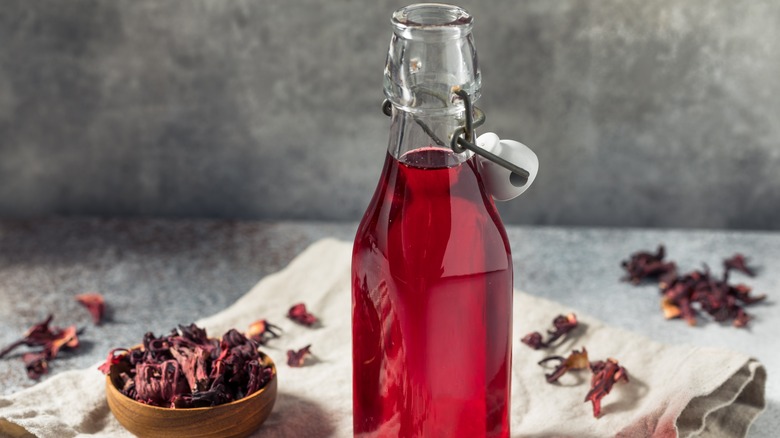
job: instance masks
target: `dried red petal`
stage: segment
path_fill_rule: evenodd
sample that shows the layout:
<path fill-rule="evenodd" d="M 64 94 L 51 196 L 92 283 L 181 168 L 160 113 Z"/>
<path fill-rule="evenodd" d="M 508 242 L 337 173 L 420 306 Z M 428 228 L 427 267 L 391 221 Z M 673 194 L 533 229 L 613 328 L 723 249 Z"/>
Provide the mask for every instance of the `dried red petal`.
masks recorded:
<path fill-rule="evenodd" d="M 742 307 L 765 299 L 766 295 L 751 296 L 749 287 L 745 285 L 729 285 L 728 280 L 730 270 L 739 270 L 750 275 L 754 272 L 746 266 L 744 256 L 738 254 L 724 262 L 725 269 L 722 279 L 715 278 L 706 266 L 701 270 L 696 270 L 681 276 L 677 275 L 676 269 L 667 271 L 660 276 L 659 286 L 663 295 L 661 305 L 666 319 L 682 318 L 691 326 L 697 325 L 697 315 L 699 311 L 707 312 L 717 323 L 731 321 L 735 327 L 745 327 L 751 318 Z M 642 252 L 633 255 L 631 261 L 623 263 L 630 275 L 630 279 L 644 278 L 643 276 L 653 272 L 650 266 L 662 259 L 664 255 L 661 247 L 656 255 Z"/>
<path fill-rule="evenodd" d="M 307 357 L 311 354 L 310 349 L 311 345 L 308 345 L 299 350 L 287 350 L 287 364 L 292 367 L 302 367 Z"/>
<path fill-rule="evenodd" d="M 25 364 L 27 374 L 29 378 L 37 380 L 44 374 L 48 373 L 48 360 L 46 352 L 29 352 L 22 355 L 22 359 Z"/>
<path fill-rule="evenodd" d="M 521 342 L 536 350 L 540 349 L 544 347 L 544 341 L 543 343 L 542 335 L 538 332 L 533 332 L 528 334 L 521 339 Z"/>
<path fill-rule="evenodd" d="M 646 279 L 657 279 L 661 278 L 665 279 L 671 274 L 676 272 L 676 264 L 673 262 L 662 262 L 665 255 L 665 249 L 663 245 L 660 245 L 655 254 L 645 251 L 637 252 L 631 255 L 629 260 L 624 261 L 620 264 L 627 271 L 627 276 L 622 279 L 625 281 L 629 281 L 635 285 Z"/>
<path fill-rule="evenodd" d="M 590 368 L 593 373 L 590 390 L 585 397 L 585 402 L 591 401 L 593 406 L 593 414 L 595 418 L 599 418 L 601 414 L 601 399 L 610 392 L 614 384 L 620 380 L 629 381 L 627 370 L 623 367 L 619 365 L 618 361 L 610 357 L 607 361 L 598 361 L 590 363 Z"/>
<path fill-rule="evenodd" d="M 521 339 L 521 342 L 536 350 L 549 347 L 560 338 L 575 329 L 578 325 L 578 321 L 574 312 L 567 315 L 559 315 L 554 318 L 553 323 L 554 329 L 547 331 L 550 336 L 548 340 L 544 341 L 541 334 L 538 332 L 533 332 L 526 335 Z"/>
<path fill-rule="evenodd" d="M 0 359 L 14 349 L 22 345 L 33 347 L 43 347 L 43 350 L 39 351 L 25 353 L 22 357 L 25 363 L 29 378 L 36 379 L 48 371 L 48 361 L 56 357 L 60 350 L 64 347 L 75 348 L 79 346 L 78 332 L 75 326 L 62 329 L 55 327 L 50 327 L 53 316 L 49 315 L 46 320 L 36 324 L 27 331 L 23 338 L 13 343 L 0 351 Z"/>
<path fill-rule="evenodd" d="M 561 356 L 552 356 L 545 358 L 538 362 L 539 366 L 549 361 L 558 360 L 558 364 L 552 373 L 546 374 L 547 383 L 554 383 L 567 372 L 571 370 L 587 369 L 589 367 L 589 363 L 587 350 L 583 346 L 582 351 L 574 350 L 572 352 L 566 359 Z"/>
<path fill-rule="evenodd" d="M 112 366 L 118 365 L 121 361 L 127 357 L 128 350 L 123 348 L 116 348 L 111 350 L 108 354 L 106 361 L 101 365 L 98 368 L 102 373 L 106 375 L 110 374 Z M 118 352 L 123 354 L 117 355 L 116 353 Z"/>
<path fill-rule="evenodd" d="M 739 253 L 737 253 L 729 259 L 725 259 L 723 263 L 726 271 L 734 270 L 739 271 L 753 278 L 756 275 L 754 270 L 747 265 L 745 256 Z"/>
<path fill-rule="evenodd" d="M 75 326 L 70 326 L 65 329 L 57 331 L 54 335 L 54 338 L 45 346 L 44 350 L 48 355 L 49 358 L 55 358 L 62 347 L 77 348 L 79 345 L 78 332 Z"/>
<path fill-rule="evenodd" d="M 265 345 L 270 339 L 279 337 L 279 335 L 276 331 L 281 331 L 281 329 L 264 319 L 260 319 L 250 324 L 249 329 L 246 334 L 246 336 L 261 345 Z"/>
<path fill-rule="evenodd" d="M 312 314 L 308 312 L 304 303 L 299 303 L 292 306 L 289 310 L 287 316 L 292 320 L 300 324 L 307 326 L 313 326 L 317 322 L 317 318 Z"/>
<path fill-rule="evenodd" d="M 663 297 L 661 301 L 661 305 L 664 315 L 666 319 L 672 319 L 680 317 L 681 311 L 679 307 L 674 304 L 672 300 L 667 297 Z"/>
<path fill-rule="evenodd" d="M 105 308 L 105 304 L 103 296 L 98 293 L 86 293 L 82 294 L 76 295 L 75 299 L 88 310 L 91 315 L 95 325 L 100 325 L 104 316 Z"/>

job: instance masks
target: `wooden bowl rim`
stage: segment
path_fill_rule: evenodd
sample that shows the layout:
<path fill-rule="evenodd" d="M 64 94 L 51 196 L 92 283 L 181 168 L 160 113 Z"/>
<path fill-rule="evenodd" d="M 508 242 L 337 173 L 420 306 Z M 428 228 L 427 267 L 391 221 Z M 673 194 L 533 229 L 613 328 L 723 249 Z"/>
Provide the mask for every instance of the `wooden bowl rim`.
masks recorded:
<path fill-rule="evenodd" d="M 173 412 L 180 412 L 185 411 L 189 413 L 196 412 L 200 412 L 230 407 L 252 399 L 264 393 L 270 387 L 272 383 L 277 377 L 277 370 L 274 362 L 269 356 L 259 350 L 258 352 L 263 360 L 263 364 L 272 366 L 273 375 L 266 385 L 250 395 L 228 403 L 207 407 L 185 408 L 170 408 L 162 407 L 141 403 L 136 400 L 125 395 L 120 392 L 111 379 L 110 373 L 105 376 L 108 389 L 126 401 L 130 402 L 144 408 L 168 413 Z M 142 349 L 142 346 L 136 346 L 127 350 Z"/>

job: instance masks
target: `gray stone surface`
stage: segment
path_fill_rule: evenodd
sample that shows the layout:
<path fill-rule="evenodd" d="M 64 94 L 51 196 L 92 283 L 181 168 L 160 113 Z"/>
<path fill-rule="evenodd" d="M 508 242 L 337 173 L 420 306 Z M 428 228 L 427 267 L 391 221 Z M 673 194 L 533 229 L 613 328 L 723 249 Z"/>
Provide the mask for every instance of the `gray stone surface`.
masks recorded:
<path fill-rule="evenodd" d="M 225 221 L 98 220 L 56 220 L 0 221 L 0 345 L 11 342 L 32 323 L 53 311 L 56 323 L 86 326 L 82 348 L 53 362 L 51 373 L 93 365 L 112 347 L 136 343 L 145 331 L 164 332 L 180 323 L 187 323 L 227 307 L 264 276 L 285 266 L 294 256 L 315 240 L 328 236 L 352 240 L 355 223 L 287 222 L 261 223 Z M 749 354 L 764 362 L 768 371 L 767 395 L 770 405 L 751 430 L 750 437 L 775 437 L 780 427 L 780 341 L 777 302 L 780 291 L 780 234 L 750 232 L 630 230 L 509 226 L 508 233 L 512 247 L 517 288 L 570 305 L 573 310 L 600 318 L 610 324 L 637 332 L 658 341 L 727 348 Z M 751 256 L 761 271 L 755 279 L 733 277 L 754 287 L 757 292 L 769 294 L 769 302 L 749 308 L 755 318 L 748 331 L 706 322 L 692 329 L 680 321 L 664 321 L 658 306 L 657 288 L 650 286 L 635 287 L 617 280 L 622 274 L 619 261 L 638 249 L 651 248 L 662 242 L 667 245 L 669 257 L 677 261 L 682 269 L 693 269 L 705 262 L 718 272 L 721 259 L 739 250 Z M 111 320 L 101 327 L 92 327 L 88 314 L 73 301 L 73 294 L 96 289 L 104 294 L 112 311 Z M 0 394 L 9 394 L 33 384 L 25 375 L 19 358 L 0 359 Z M 517 343 L 515 352 L 522 354 L 522 347 Z"/>
<path fill-rule="evenodd" d="M 54 214 L 357 220 L 367 204 L 382 165 L 389 122 L 379 111 L 382 70 L 390 34 L 389 15 L 402 1 L 375 2 L 295 0 L 5 0 L 0 11 L 0 217 L 25 217 Z M 507 223 L 770 229 L 780 228 L 780 80 L 780 3 L 768 0 L 635 0 L 489 1 L 462 1 L 477 18 L 476 37 L 484 78 L 482 106 L 489 116 L 486 128 L 533 145 L 541 159 L 541 174 L 523 201 L 501 206 Z"/>

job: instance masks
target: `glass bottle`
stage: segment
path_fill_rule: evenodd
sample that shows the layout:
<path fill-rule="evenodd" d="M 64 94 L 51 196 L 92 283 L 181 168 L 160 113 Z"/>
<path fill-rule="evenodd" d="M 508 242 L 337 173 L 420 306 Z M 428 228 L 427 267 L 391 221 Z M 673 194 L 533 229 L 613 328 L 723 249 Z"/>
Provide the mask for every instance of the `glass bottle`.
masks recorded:
<path fill-rule="evenodd" d="M 469 151 L 457 153 L 448 145 L 454 131 L 464 125 L 464 103 L 454 92 L 465 90 L 473 101 L 480 96 L 480 76 L 472 34 L 473 18 L 463 9 L 449 5 L 423 4 L 401 8 L 392 15 L 393 33 L 386 64 L 384 87 L 392 118 L 388 151 L 379 184 L 358 229 L 354 244 L 352 266 L 353 380 L 354 436 L 389 437 L 508 437 L 509 430 L 513 271 L 509 245 L 500 217 L 480 175 L 478 158 Z"/>

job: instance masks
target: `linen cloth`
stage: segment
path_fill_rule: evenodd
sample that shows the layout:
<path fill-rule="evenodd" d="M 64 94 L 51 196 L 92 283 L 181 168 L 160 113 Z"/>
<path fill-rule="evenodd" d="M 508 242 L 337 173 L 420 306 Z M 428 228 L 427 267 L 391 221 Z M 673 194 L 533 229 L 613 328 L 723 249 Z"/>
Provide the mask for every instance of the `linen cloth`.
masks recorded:
<path fill-rule="evenodd" d="M 750 425 L 764 408 L 765 368 L 757 361 L 739 353 L 719 349 L 664 345 L 579 314 L 581 326 L 553 350 L 535 351 L 518 342 L 525 333 L 548 329 L 554 316 L 577 310 L 515 290 L 511 423 L 513 437 L 638 437 L 745 436 Z M 196 323 L 216 337 L 233 327 L 244 331 L 252 321 L 265 317 L 283 328 L 283 335 L 262 349 L 278 364 L 279 394 L 273 412 L 255 437 L 304 437 L 351 436 L 351 303 L 350 280 L 351 244 L 326 238 L 312 245 L 278 273 L 266 277 L 229 308 Z M 0 436 L 20 437 L 33 435 L 43 437 L 130 436 L 109 412 L 104 393 L 105 378 L 95 367 L 63 372 L 35 386 L 0 399 Z M 547 371 L 535 363 L 551 354 L 568 355 L 572 348 L 586 347 L 592 360 L 614 357 L 629 371 L 630 383 L 619 382 L 603 400 L 601 419 L 593 418 L 591 404 L 583 400 L 589 388 L 590 371 L 567 373 L 556 386 L 547 383 L 543 375 Z M 319 328 L 300 327 L 284 317 L 291 304 L 302 301 L 323 322 Z M 286 351 L 310 344 L 316 359 L 300 369 L 286 366 Z"/>

